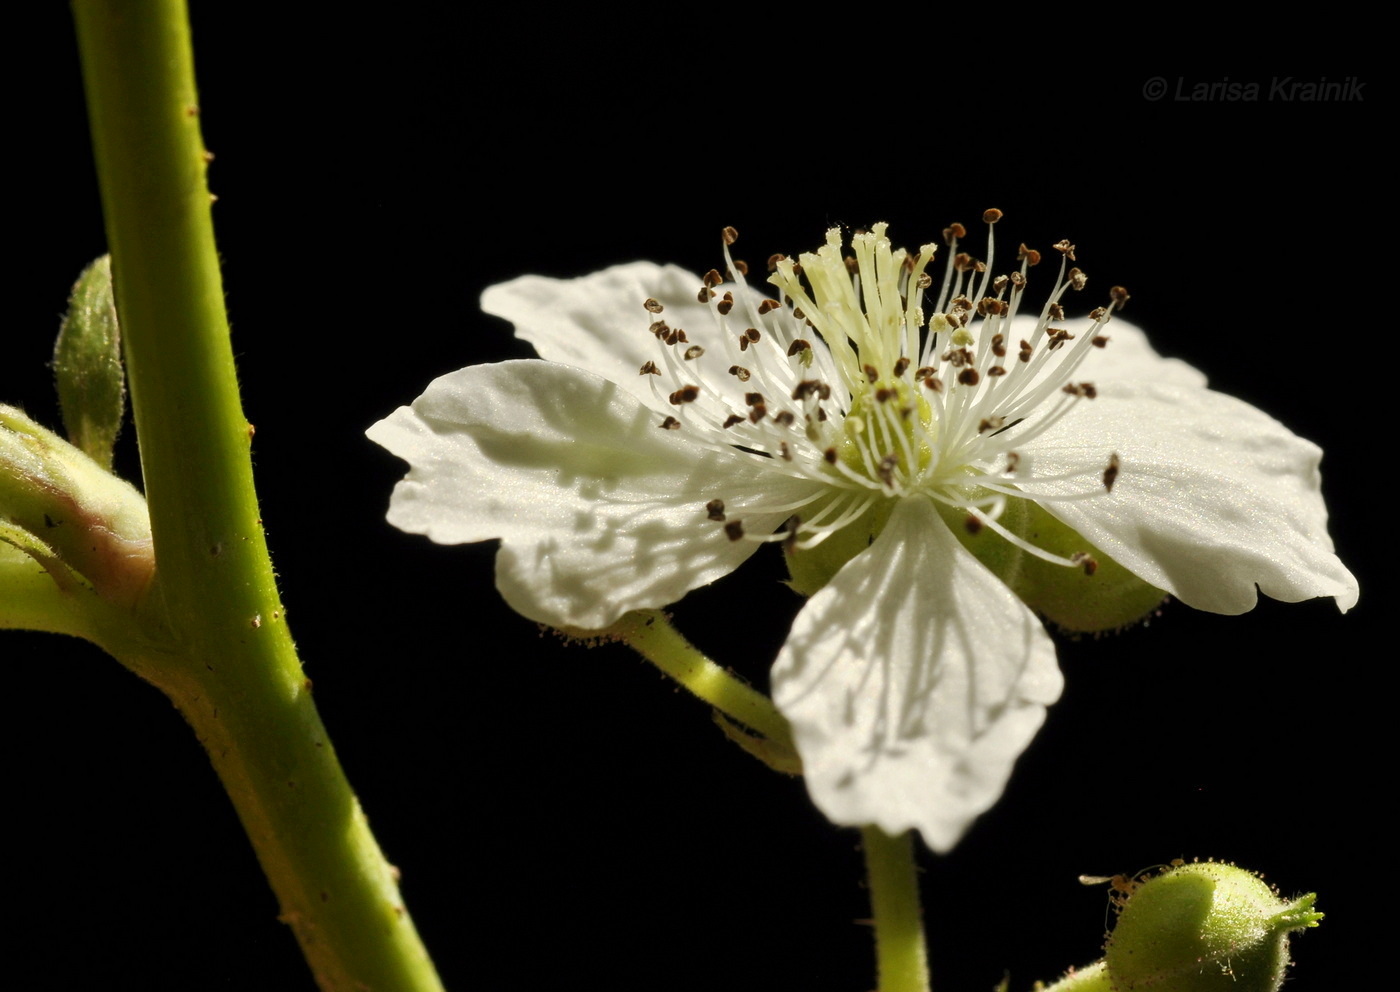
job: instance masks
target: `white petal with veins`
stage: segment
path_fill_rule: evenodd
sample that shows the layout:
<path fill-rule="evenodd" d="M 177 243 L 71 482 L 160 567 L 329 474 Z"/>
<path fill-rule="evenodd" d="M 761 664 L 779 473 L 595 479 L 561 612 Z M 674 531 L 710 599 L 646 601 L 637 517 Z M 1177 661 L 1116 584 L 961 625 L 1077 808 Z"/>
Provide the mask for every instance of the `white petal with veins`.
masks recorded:
<path fill-rule="evenodd" d="M 973 820 L 999 798 L 1015 761 L 1042 724 L 1047 706 L 1058 698 L 1062 685 L 1052 642 L 1033 613 L 956 541 L 926 497 L 902 499 L 875 543 L 851 561 L 801 610 L 773 672 L 774 700 L 791 722 L 813 800 L 833 822 L 849 825 L 876 824 L 892 836 L 915 827 L 934 850 L 951 849 Z"/>
<path fill-rule="evenodd" d="M 514 610 L 543 623 L 594 629 L 604 627 L 629 610 L 665 605 L 733 570 L 759 547 L 753 542 L 728 540 L 721 527 L 706 518 L 705 505 L 717 492 L 758 495 L 770 502 L 787 487 L 796 500 L 812 491 L 812 484 L 768 475 L 764 461 L 734 450 L 715 451 L 691 444 L 681 432 L 660 429 L 660 417 L 610 382 L 583 371 L 541 361 L 519 361 L 470 367 L 435 380 L 411 408 L 403 407 L 370 429 L 370 438 L 411 464 L 411 472 L 394 489 L 388 520 L 399 528 L 447 544 L 503 539 L 497 562 L 497 586 Z M 781 513 L 748 515 L 744 523 L 759 532 L 772 532 L 787 516 Z M 730 508 L 743 512 L 743 498 L 734 498 Z"/>

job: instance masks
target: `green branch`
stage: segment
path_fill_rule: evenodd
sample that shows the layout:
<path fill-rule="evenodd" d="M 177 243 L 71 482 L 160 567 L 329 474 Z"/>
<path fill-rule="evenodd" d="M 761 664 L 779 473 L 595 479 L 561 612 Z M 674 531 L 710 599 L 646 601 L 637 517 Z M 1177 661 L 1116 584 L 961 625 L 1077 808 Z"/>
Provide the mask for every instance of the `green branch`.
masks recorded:
<path fill-rule="evenodd" d="M 380 854 L 319 719 L 284 619 L 259 517 L 249 458 L 251 430 L 241 411 L 214 239 L 186 10 L 181 0 L 77 0 L 74 8 L 156 559 L 156 578 L 141 607 L 147 626 L 169 632 L 161 651 L 107 642 L 122 661 L 169 693 L 204 743 L 323 990 L 430 990 L 442 988 L 401 901 L 391 867 Z"/>

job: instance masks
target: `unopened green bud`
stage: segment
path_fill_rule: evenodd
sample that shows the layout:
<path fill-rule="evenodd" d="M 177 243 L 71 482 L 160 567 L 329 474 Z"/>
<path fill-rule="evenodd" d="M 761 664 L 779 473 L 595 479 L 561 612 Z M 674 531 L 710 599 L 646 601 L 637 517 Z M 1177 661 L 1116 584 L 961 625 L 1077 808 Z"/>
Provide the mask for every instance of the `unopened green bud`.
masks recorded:
<path fill-rule="evenodd" d="M 3 540 L 39 561 L 55 560 L 85 578 L 103 599 L 126 606 L 135 605 L 145 593 L 154 572 L 154 561 L 150 525 L 145 499 L 128 483 L 118 478 L 81 451 L 12 407 L 0 405 L 0 524 L 4 524 Z"/>
<path fill-rule="evenodd" d="M 1288 961 L 1288 933 L 1316 925 L 1323 915 L 1311 909 L 1317 896 L 1309 894 L 1290 901 L 1284 899 L 1254 874 L 1231 865 L 1209 862 L 1179 866 L 1138 884 L 1127 898 L 1106 948 L 1106 965 L 1116 992 L 1275 992 L 1280 988 Z"/>
<path fill-rule="evenodd" d="M 111 468 L 114 444 L 124 415 L 125 391 L 119 327 L 111 281 L 110 256 L 102 256 L 85 269 L 74 286 L 55 347 L 53 366 L 64 423 L 71 442 L 104 468 Z"/>

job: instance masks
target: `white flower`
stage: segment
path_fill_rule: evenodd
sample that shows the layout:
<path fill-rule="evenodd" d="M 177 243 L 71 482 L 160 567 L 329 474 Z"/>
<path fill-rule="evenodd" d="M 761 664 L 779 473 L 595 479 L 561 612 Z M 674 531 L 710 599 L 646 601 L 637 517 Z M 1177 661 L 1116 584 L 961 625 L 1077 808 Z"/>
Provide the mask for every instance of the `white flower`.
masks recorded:
<path fill-rule="evenodd" d="M 1155 605 L 1156 586 L 1196 608 L 1234 614 L 1253 608 L 1257 589 L 1284 601 L 1333 596 L 1344 611 L 1357 601 L 1357 583 L 1332 552 L 1319 485 L 1319 450 L 1250 406 L 1208 389 L 1200 372 L 1153 352 L 1140 332 L 1101 309 L 1079 324 L 1064 324 L 1060 298 L 1085 280 L 1062 262 L 1053 295 L 1032 317 L 1019 316 L 1032 251 L 1006 276 L 992 279 L 993 248 L 983 266 L 955 250 L 936 296 L 925 270 L 935 250 L 893 251 L 882 224 L 851 239 L 855 260 L 842 259 L 836 230 L 817 253 L 774 261 L 778 302 L 737 284 L 639 262 L 570 281 L 528 276 L 486 291 L 482 308 L 511 321 L 544 359 L 470 367 L 435 380 L 415 403 L 372 427 L 368 436 L 412 465 L 391 499 L 390 522 L 444 544 L 500 539 L 496 584 L 513 609 L 545 624 L 597 630 L 631 610 L 665 605 L 737 568 L 763 541 L 785 541 L 799 586 L 815 592 L 802 608 L 773 671 L 775 701 L 792 723 L 813 800 L 836 823 L 919 830 L 930 847 L 947 850 L 994 800 L 1062 687 L 1053 646 L 1039 619 L 1006 583 L 1054 617 L 1055 598 L 1092 601 L 1096 578 L 1113 569 Z M 1025 578 L 1040 569 L 1066 581 Z"/>

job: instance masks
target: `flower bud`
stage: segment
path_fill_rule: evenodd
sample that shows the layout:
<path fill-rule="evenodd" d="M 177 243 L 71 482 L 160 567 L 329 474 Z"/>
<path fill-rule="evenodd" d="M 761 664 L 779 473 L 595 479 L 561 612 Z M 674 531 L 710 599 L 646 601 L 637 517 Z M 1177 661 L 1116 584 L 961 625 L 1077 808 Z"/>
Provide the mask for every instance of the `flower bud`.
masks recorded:
<path fill-rule="evenodd" d="M 64 421 L 70 441 L 100 465 L 110 469 L 114 444 L 124 415 L 125 389 L 118 319 L 112 290 L 110 256 L 102 256 L 85 269 L 74 286 L 55 347 L 53 366 Z"/>
<path fill-rule="evenodd" d="M 111 474 L 81 451 L 14 408 L 0 405 L 0 522 L 29 536 L 6 541 L 37 558 L 54 559 L 83 576 L 103 599 L 122 605 L 136 605 L 147 588 L 155 569 L 151 533 L 145 500 L 133 486 Z"/>
<path fill-rule="evenodd" d="M 1256 876 L 1232 865 L 1209 862 L 1181 866 L 1137 884 L 1125 902 L 1106 948 L 1106 965 L 1116 991 L 1126 992 L 1275 992 L 1280 988 L 1288 961 L 1288 933 L 1316 925 L 1323 915 L 1311 909 L 1316 898 L 1312 893 L 1288 902 Z"/>

